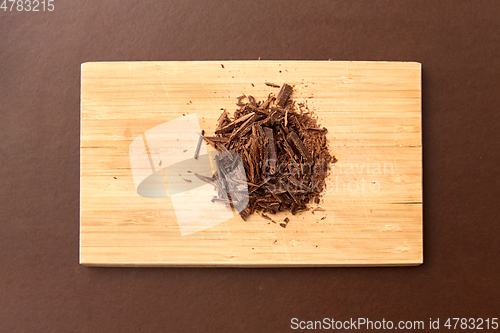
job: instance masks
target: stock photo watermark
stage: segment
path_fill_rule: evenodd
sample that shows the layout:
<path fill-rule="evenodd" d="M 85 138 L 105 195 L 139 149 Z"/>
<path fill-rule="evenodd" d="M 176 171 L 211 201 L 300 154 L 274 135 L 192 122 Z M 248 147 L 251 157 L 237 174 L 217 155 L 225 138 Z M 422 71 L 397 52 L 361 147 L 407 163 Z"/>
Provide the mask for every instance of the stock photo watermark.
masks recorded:
<path fill-rule="evenodd" d="M 166 122 L 148 130 L 133 140 L 129 148 L 129 152 L 132 174 L 137 194 L 143 197 L 154 199 L 170 198 L 182 236 L 188 235 L 215 226 L 232 218 L 243 211 L 249 203 L 249 186 L 254 188 L 259 186 L 248 182 L 244 164 L 240 155 L 231 151 L 208 151 L 202 140 L 202 133 L 196 113 Z M 382 175 L 394 175 L 393 163 L 364 163 L 360 164 L 344 163 L 332 164 L 330 160 L 318 160 L 313 163 L 306 161 L 281 163 L 275 159 L 268 157 L 262 167 L 266 193 L 276 197 L 282 195 L 289 194 L 293 198 L 311 193 L 378 193 L 381 189 L 381 185 L 376 179 Z"/>
<path fill-rule="evenodd" d="M 372 179 L 375 176 L 390 175 L 394 175 L 394 167 L 393 163 L 368 163 L 355 164 L 347 162 L 348 163 L 337 163 L 330 171 L 330 178 L 325 181 L 325 188 L 327 193 L 351 192 L 352 193 L 357 192 L 368 193 L 366 192 L 376 193 L 380 191 L 381 187 L 380 182 Z"/>

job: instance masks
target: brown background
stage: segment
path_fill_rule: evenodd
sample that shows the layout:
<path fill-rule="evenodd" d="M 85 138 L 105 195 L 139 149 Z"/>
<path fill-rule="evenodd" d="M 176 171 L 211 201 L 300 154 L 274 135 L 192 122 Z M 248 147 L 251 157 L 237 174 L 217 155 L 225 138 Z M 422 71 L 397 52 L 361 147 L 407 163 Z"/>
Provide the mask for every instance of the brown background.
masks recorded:
<path fill-rule="evenodd" d="M 317 320 L 327 317 L 342 319 L 365 317 L 375 320 L 423 320 L 452 317 L 500 317 L 499 176 L 500 1 L 487 1 L 202 1 L 55 1 L 55 12 L 35 13 L 0 12 L 0 332 L 241 332 L 290 331 L 290 319 Z M 424 224 L 424 264 L 420 267 L 279 269 L 89 268 L 78 265 L 79 151 L 79 86 L 80 64 L 87 61 L 134 60 L 207 60 L 258 59 L 409 60 L 423 63 Z"/>

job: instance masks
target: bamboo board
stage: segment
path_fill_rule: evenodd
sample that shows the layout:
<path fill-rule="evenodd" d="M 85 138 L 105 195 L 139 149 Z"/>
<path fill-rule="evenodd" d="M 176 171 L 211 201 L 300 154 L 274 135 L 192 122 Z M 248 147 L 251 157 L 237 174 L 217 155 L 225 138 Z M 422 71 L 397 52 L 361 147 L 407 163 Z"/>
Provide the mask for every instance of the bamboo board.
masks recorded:
<path fill-rule="evenodd" d="M 423 263 L 422 214 L 421 78 L 421 64 L 408 62 L 267 61 L 201 61 L 197 62 L 141 62 L 83 63 L 81 71 L 80 263 L 85 265 L 114 266 L 319 266 L 417 265 Z M 331 150 L 338 160 L 331 172 L 321 207 L 326 211 L 303 212 L 294 216 L 282 213 L 271 217 L 280 222 L 287 216 L 291 219 L 285 229 L 254 214 L 245 222 L 237 215 L 224 222 L 205 230 L 182 236 L 171 198 L 149 198 L 138 195 L 133 178 L 129 153 L 131 143 L 150 129 L 166 122 L 196 113 L 201 129 L 212 134 L 223 107 L 232 113 L 236 108 L 236 97 L 245 94 L 264 100 L 270 92 L 278 93 L 278 89 L 265 86 L 265 82 L 295 84 L 294 101 L 305 101 L 327 129 Z"/>

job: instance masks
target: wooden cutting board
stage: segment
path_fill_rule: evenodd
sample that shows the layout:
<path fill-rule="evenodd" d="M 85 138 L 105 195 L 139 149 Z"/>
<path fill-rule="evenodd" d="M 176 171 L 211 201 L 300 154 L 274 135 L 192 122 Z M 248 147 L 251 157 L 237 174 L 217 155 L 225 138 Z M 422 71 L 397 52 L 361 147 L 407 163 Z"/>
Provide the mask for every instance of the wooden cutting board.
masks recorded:
<path fill-rule="evenodd" d="M 422 232 L 422 152 L 421 129 L 421 64 L 412 62 L 268 61 L 199 61 L 195 62 L 140 62 L 84 63 L 81 69 L 80 263 L 86 265 L 109 266 L 278 266 L 417 265 L 423 263 Z M 183 236 L 177 220 L 171 194 L 159 199 L 139 195 L 131 166 L 131 144 L 136 139 L 148 146 L 146 132 L 164 123 L 184 117 L 197 117 L 201 129 L 212 135 L 222 107 L 233 113 L 237 97 L 245 93 L 263 101 L 271 91 L 277 95 L 278 89 L 265 85 L 266 81 L 281 85 L 285 83 L 295 85 L 294 100 L 306 103 L 327 129 L 331 151 L 338 160 L 331 172 L 320 211 L 273 215 L 273 219 L 280 222 L 287 216 L 291 220 L 285 229 L 255 214 L 245 222 L 237 215 L 209 228 Z"/>

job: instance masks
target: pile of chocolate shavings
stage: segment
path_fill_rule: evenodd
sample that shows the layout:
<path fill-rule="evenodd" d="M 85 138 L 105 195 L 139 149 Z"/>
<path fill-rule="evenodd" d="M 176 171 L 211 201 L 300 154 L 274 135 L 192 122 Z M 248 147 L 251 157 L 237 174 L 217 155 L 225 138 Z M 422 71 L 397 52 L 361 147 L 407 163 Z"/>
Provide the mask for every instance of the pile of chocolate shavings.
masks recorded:
<path fill-rule="evenodd" d="M 274 214 L 280 211 L 289 211 L 293 214 L 307 209 L 307 204 L 311 202 L 318 204 L 325 187 L 325 179 L 328 175 L 330 163 L 337 161 L 329 152 L 326 138 L 327 128 L 321 128 L 304 103 L 296 103 L 290 98 L 293 88 L 285 83 L 276 98 L 271 92 L 265 101 L 257 102 L 254 97 L 242 95 L 238 99 L 237 104 L 240 108 L 234 112 L 234 119 L 224 110 L 218 121 L 215 136 L 203 136 L 206 141 L 221 152 L 216 158 L 217 171 L 212 178 L 199 176 L 201 179 L 214 185 L 218 195 L 212 201 L 224 201 L 237 209 L 244 220 L 255 211 L 261 211 L 263 217 L 275 223 L 266 213 Z M 238 154 L 243 161 L 245 175 L 233 172 L 234 177 L 228 177 L 228 173 L 223 170 L 233 170 L 236 162 L 234 153 Z M 248 188 L 248 206 L 246 199 L 246 189 Z M 288 222 L 279 224 L 284 228 Z M 247 183 L 240 183 L 246 177 Z"/>

